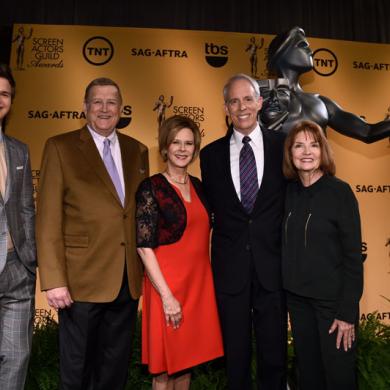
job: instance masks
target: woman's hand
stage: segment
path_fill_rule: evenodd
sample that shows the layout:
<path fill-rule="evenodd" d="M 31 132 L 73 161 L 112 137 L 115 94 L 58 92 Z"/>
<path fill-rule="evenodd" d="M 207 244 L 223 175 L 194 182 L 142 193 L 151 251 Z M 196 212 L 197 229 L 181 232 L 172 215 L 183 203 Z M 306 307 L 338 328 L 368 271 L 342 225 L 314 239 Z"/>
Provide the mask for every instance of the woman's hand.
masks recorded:
<path fill-rule="evenodd" d="M 336 348 L 339 349 L 342 341 L 345 352 L 352 347 L 352 344 L 355 340 L 355 329 L 354 325 L 337 319 L 335 319 L 332 324 L 329 330 L 329 334 L 333 333 L 337 329 Z"/>
<path fill-rule="evenodd" d="M 174 329 L 178 329 L 180 325 L 182 320 L 182 309 L 180 304 L 179 301 L 177 301 L 173 295 L 169 295 L 168 297 L 161 297 L 167 326 L 171 324 Z"/>

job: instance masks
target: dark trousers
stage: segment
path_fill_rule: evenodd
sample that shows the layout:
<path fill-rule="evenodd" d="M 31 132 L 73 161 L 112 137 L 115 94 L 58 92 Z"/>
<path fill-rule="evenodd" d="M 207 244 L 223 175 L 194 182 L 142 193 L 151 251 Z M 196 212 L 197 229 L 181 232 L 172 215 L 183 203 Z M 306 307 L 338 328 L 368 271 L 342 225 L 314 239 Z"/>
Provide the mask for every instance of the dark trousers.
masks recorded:
<path fill-rule="evenodd" d="M 125 275 L 119 294 L 114 301 L 107 303 L 74 302 L 70 308 L 59 311 L 60 366 L 61 390 L 119 390 L 125 388 L 130 360 L 131 350 L 137 314 L 138 300 L 131 299 L 127 279 Z"/>
<path fill-rule="evenodd" d="M 228 389 L 233 390 L 252 390 L 251 379 L 252 335 L 254 330 L 256 342 L 258 388 L 262 390 L 286 390 L 287 352 L 287 312 L 284 291 L 271 292 L 264 289 L 257 279 L 254 271 L 252 278 L 241 292 L 233 295 L 217 293 L 217 300 L 223 336 L 228 382 Z"/>
<path fill-rule="evenodd" d="M 299 390 L 357 390 L 355 366 L 356 358 L 356 341 L 352 344 L 352 348 L 345 353 L 343 346 L 337 351 L 336 344 L 337 329 L 330 336 L 328 332 L 335 317 L 337 308 L 335 301 L 330 301 L 318 300 L 299 296 L 288 292 L 287 299 L 294 343 L 294 347 L 297 359 Z"/>

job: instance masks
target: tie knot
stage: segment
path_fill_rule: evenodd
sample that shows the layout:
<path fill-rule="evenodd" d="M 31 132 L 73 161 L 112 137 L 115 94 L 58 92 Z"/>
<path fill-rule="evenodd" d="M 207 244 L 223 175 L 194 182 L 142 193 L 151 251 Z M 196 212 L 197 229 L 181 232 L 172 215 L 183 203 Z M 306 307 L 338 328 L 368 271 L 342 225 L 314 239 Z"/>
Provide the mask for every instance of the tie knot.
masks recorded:
<path fill-rule="evenodd" d="M 242 141 L 244 145 L 249 143 L 251 140 L 252 139 L 248 136 L 244 136 L 242 140 Z"/>
<path fill-rule="evenodd" d="M 105 138 L 104 141 L 104 146 L 110 146 L 110 140 L 107 138 Z"/>

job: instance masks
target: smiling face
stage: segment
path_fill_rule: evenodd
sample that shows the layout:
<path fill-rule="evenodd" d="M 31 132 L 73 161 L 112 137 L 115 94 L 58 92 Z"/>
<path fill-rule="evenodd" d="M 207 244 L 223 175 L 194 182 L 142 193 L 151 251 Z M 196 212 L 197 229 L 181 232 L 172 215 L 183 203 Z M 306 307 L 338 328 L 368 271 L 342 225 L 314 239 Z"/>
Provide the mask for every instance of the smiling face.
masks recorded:
<path fill-rule="evenodd" d="M 246 136 L 251 133 L 257 125 L 257 114 L 262 106 L 262 97 L 257 97 L 254 89 L 251 83 L 245 79 L 240 79 L 233 81 L 229 88 L 225 105 L 226 114 L 229 115 L 235 129 Z"/>
<path fill-rule="evenodd" d="M 195 149 L 194 135 L 190 128 L 184 128 L 179 130 L 167 149 L 167 163 L 169 168 L 185 168 L 189 165 L 193 158 Z"/>
<path fill-rule="evenodd" d="M 291 153 L 292 161 L 298 172 L 298 174 L 305 173 L 312 173 L 319 170 L 321 162 L 321 148 L 319 142 L 315 140 L 312 133 L 301 131 L 296 136 L 291 148 Z"/>
<path fill-rule="evenodd" d="M 121 106 L 120 97 L 117 88 L 111 85 L 98 86 L 98 85 L 91 88 L 87 102 L 84 103 L 84 109 L 87 121 L 94 131 L 103 136 L 106 137 L 112 133 L 116 126 L 120 118 Z"/>
<path fill-rule="evenodd" d="M 3 120 L 10 110 L 11 106 L 12 95 L 11 86 L 8 80 L 2 77 L 0 77 L 0 125 L 3 121 Z"/>

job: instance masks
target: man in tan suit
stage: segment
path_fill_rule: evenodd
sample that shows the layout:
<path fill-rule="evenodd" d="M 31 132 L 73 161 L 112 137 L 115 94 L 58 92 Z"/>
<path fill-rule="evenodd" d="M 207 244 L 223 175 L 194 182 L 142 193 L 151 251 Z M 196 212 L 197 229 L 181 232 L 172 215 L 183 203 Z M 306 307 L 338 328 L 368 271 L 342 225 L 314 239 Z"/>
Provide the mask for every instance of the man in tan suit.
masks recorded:
<path fill-rule="evenodd" d="M 120 117 L 122 98 L 118 85 L 110 79 L 100 78 L 92 81 L 86 89 L 84 103 L 87 125 L 81 129 L 49 138 L 46 144 L 43 155 L 38 200 L 36 233 L 41 287 L 46 293 L 49 305 L 58 310 L 59 322 L 61 389 L 82 390 L 124 389 L 126 381 L 131 349 L 131 340 L 137 314 L 138 299 L 141 293 L 142 266 L 136 254 L 134 212 L 135 204 L 134 195 L 139 183 L 148 175 L 148 153 L 146 147 L 134 139 L 115 131 Z"/>

